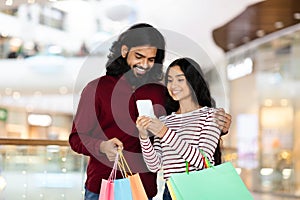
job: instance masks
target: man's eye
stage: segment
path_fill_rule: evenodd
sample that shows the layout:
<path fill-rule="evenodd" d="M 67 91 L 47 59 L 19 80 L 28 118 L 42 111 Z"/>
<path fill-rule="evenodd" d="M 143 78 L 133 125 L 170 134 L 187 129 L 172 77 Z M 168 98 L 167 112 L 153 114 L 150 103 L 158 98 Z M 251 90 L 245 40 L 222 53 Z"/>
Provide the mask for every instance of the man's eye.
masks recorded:
<path fill-rule="evenodd" d="M 172 82 L 172 80 L 168 79 L 167 81 L 168 83 Z"/>
<path fill-rule="evenodd" d="M 178 79 L 178 82 L 180 82 L 184 81 L 184 79 Z"/>

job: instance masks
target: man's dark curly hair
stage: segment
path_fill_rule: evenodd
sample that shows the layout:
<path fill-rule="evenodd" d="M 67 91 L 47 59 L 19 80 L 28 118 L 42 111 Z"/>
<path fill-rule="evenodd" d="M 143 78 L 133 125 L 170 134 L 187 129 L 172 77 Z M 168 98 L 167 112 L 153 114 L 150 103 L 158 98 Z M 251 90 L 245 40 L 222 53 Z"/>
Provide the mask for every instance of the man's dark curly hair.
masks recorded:
<path fill-rule="evenodd" d="M 157 51 L 155 59 L 155 64 L 151 70 L 152 74 L 151 81 L 158 81 L 163 79 L 163 73 L 162 64 L 165 57 L 165 40 L 163 36 L 157 29 L 150 25 L 145 23 L 140 23 L 132 26 L 120 35 L 117 40 L 113 43 L 108 56 L 108 60 L 106 64 L 106 75 L 115 76 L 123 75 L 125 73 L 130 70 L 130 66 L 127 65 L 126 58 L 121 57 L 121 49 L 122 45 L 126 45 L 129 51 L 133 47 L 143 46 L 147 45 L 149 46 L 156 47 Z"/>

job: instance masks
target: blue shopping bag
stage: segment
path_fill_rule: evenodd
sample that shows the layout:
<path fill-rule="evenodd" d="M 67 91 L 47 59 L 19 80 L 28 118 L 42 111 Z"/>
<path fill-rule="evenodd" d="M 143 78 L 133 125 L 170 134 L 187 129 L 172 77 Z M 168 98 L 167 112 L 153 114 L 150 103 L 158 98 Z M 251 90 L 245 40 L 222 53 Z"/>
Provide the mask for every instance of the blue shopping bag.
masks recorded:
<path fill-rule="evenodd" d="M 117 200 L 132 200 L 132 194 L 129 180 L 128 178 L 124 178 L 122 179 L 116 179 L 114 182 L 114 198 Z"/>

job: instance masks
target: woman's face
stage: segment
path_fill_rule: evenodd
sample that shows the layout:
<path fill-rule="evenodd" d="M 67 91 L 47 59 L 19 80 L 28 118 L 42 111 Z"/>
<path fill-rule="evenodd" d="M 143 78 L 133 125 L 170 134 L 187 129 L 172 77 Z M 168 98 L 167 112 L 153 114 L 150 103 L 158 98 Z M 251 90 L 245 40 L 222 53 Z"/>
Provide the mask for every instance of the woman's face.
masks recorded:
<path fill-rule="evenodd" d="M 175 65 L 176 66 L 171 67 L 168 74 L 167 79 L 167 88 L 170 95 L 174 100 L 178 101 L 183 100 L 188 98 L 192 98 L 191 91 L 188 81 L 187 81 L 185 76 L 179 66 Z"/>

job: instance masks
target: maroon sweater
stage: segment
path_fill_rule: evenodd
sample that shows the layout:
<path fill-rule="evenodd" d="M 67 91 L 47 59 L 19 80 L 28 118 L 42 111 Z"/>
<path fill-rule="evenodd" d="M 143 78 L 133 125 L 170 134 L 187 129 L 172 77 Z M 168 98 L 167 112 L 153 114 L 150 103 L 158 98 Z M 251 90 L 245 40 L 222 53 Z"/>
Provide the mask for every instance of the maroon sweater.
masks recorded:
<path fill-rule="evenodd" d="M 156 195 L 157 191 L 156 178 L 156 174 L 149 172 L 143 160 L 138 134 L 135 123 L 138 113 L 135 101 L 139 99 L 151 99 L 154 106 L 155 113 L 158 117 L 165 113 L 164 106 L 164 87 L 160 84 L 147 84 L 133 91 L 131 86 L 124 77 L 103 76 L 88 83 L 82 92 L 80 100 L 74 120 L 72 130 L 69 138 L 69 142 L 73 150 L 78 153 L 90 156 L 89 162 L 87 168 L 87 179 L 85 185 L 88 190 L 95 193 L 99 193 L 102 179 L 108 178 L 112 168 L 113 162 L 108 161 L 107 156 L 99 151 L 100 144 L 103 140 L 107 140 L 115 137 L 122 141 L 124 146 L 123 153 L 133 173 L 139 173 L 148 197 L 152 197 Z M 121 174 L 117 173 L 117 178 L 122 178 Z"/>

